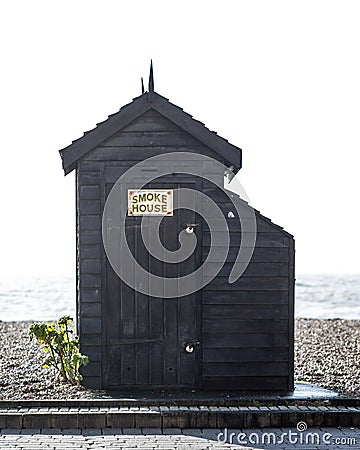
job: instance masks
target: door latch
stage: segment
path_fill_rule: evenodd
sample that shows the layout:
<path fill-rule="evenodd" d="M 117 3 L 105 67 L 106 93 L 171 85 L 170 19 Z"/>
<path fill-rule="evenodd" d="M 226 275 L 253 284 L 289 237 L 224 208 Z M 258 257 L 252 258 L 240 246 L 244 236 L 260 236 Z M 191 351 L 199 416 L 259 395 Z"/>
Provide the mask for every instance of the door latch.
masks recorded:
<path fill-rule="evenodd" d="M 199 345 L 201 343 L 198 341 L 189 341 L 184 343 L 184 349 L 186 353 L 193 353 L 195 349 L 195 346 Z"/>
<path fill-rule="evenodd" d="M 197 223 L 188 223 L 186 226 L 186 233 L 191 234 L 194 232 L 194 228 L 200 225 Z"/>

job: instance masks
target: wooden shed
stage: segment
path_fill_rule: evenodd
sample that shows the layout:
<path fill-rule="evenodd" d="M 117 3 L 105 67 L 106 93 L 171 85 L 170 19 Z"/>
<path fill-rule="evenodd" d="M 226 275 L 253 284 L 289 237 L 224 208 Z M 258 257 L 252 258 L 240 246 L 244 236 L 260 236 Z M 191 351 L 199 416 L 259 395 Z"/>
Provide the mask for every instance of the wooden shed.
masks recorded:
<path fill-rule="evenodd" d="M 181 297 L 151 296 L 136 288 L 131 287 L 118 276 L 105 252 L 102 227 L 104 208 L 110 192 L 123 174 L 138 163 L 156 155 L 185 152 L 210 158 L 229 168 L 229 173 L 236 173 L 242 166 L 242 152 L 153 90 L 152 70 L 148 90 L 60 152 L 65 175 L 76 169 L 77 265 L 77 324 L 82 352 L 89 356 L 90 364 L 83 369 L 84 385 L 91 388 L 113 389 L 134 388 L 189 388 L 193 389 L 283 392 L 293 390 L 294 360 L 294 237 L 255 210 L 257 231 L 255 248 L 246 270 L 238 280 L 230 284 L 228 280 L 242 237 L 241 226 L 231 201 L 237 194 L 228 194 L 206 179 L 206 174 L 217 165 L 202 164 L 203 177 L 185 174 L 172 167 L 171 173 L 154 179 L 145 188 L 173 192 L 184 187 L 198 191 L 217 203 L 226 221 L 230 235 L 229 250 L 221 271 L 214 275 L 211 266 L 202 272 L 204 287 Z M 129 215 L 128 198 L 118 207 L 125 212 L 126 234 L 132 254 L 146 270 L 167 277 L 182 276 L 201 266 L 213 246 L 214 257 L 221 252 L 221 242 L 211 241 L 208 225 L 197 213 L 186 208 L 175 210 L 169 215 L 164 214 L 159 227 L 160 239 L 168 251 L 177 250 L 180 230 L 195 227 L 197 242 L 194 252 L 184 261 L 178 263 L 161 261 L 149 254 L 142 241 L 140 229 L 143 215 Z M 225 173 L 212 173 L 222 183 Z M 158 170 L 153 164 L 142 172 Z M 243 211 L 251 208 L 243 201 Z M 137 188 L 128 184 L 125 189 Z"/>

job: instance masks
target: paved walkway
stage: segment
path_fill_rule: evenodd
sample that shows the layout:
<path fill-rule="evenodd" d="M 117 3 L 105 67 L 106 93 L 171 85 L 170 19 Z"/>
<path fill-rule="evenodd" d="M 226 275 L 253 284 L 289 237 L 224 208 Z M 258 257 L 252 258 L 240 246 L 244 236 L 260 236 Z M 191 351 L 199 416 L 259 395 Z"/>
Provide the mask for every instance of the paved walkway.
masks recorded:
<path fill-rule="evenodd" d="M 103 449 L 133 449 L 186 450 L 247 449 L 281 449 L 326 450 L 351 449 L 356 450 L 360 449 L 360 428 L 312 428 L 302 431 L 286 428 L 230 430 L 208 429 L 106 429 L 65 430 L 55 429 L 2 429 L 0 435 L 0 450 L 25 449 L 33 450 L 52 449 L 84 449 L 88 450 Z"/>

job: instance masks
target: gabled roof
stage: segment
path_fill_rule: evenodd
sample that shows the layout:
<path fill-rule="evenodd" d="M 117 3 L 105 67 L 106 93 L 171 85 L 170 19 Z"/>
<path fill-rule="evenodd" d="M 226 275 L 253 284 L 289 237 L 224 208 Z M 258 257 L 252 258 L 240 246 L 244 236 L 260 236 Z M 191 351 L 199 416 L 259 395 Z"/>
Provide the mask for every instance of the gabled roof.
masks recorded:
<path fill-rule="evenodd" d="M 60 150 L 60 154 L 63 162 L 63 168 L 66 175 L 76 168 L 77 161 L 83 157 L 89 152 L 118 132 L 147 111 L 153 109 L 174 123 L 186 132 L 210 148 L 218 154 L 221 159 L 226 161 L 233 166 L 235 174 L 241 167 L 242 154 L 241 149 L 231 144 L 225 139 L 212 132 L 201 123 L 165 98 L 153 91 L 147 92 L 136 98 L 130 103 L 124 106 L 116 113 L 109 116 L 107 120 L 98 124 L 95 128 L 87 132 L 80 138 L 64 149 Z"/>

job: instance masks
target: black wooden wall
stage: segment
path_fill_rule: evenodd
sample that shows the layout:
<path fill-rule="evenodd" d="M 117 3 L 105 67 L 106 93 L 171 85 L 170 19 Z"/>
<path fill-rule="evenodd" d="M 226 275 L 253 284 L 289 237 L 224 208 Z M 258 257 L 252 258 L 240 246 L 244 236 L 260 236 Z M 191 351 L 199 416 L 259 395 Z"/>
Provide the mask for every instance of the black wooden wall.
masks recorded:
<path fill-rule="evenodd" d="M 239 222 L 236 218 L 228 220 L 231 236 L 231 245 L 227 262 L 216 278 L 198 294 L 199 312 L 197 319 L 201 336 L 201 344 L 197 350 L 200 360 L 200 387 L 207 389 L 273 390 L 281 391 L 291 390 L 293 386 L 293 326 L 294 244 L 293 237 L 260 214 L 256 213 L 258 232 L 256 247 L 251 262 L 244 275 L 235 284 L 228 284 L 227 278 L 236 255 L 241 236 Z M 155 111 L 150 110 L 83 158 L 77 163 L 77 209 L 78 325 L 82 352 L 89 355 L 91 363 L 83 369 L 85 387 L 108 388 L 112 361 L 109 357 L 107 319 L 113 314 L 110 298 L 107 273 L 109 269 L 102 243 L 101 222 L 103 210 L 109 188 L 126 170 L 137 162 L 154 155 L 176 151 L 189 151 L 207 155 L 221 161 L 218 154 L 201 143 Z M 205 180 L 200 188 L 218 203 L 226 218 L 229 211 L 234 209 L 226 196 Z M 205 260 L 210 244 L 209 233 L 204 225 L 201 240 L 201 257 Z M 203 164 L 202 169 L 204 175 L 212 171 L 211 164 Z M 212 269 L 210 265 L 203 276 L 210 276 Z M 219 182 L 224 178 L 221 172 Z"/>
<path fill-rule="evenodd" d="M 225 387 L 229 389 L 252 390 L 271 390 L 276 391 L 293 390 L 293 314 L 294 288 L 294 242 L 291 236 L 256 211 L 257 231 L 256 246 L 250 263 L 242 276 L 234 284 L 229 284 L 227 280 L 237 253 L 241 238 L 241 228 L 237 220 L 228 220 L 228 225 L 231 233 L 230 248 L 227 261 L 217 276 L 202 291 L 202 374 L 204 387 L 220 389 Z M 205 188 L 205 192 L 217 201 L 225 216 L 230 211 L 234 211 L 234 207 L 228 201 L 225 194 L 214 188 Z M 203 231 L 203 258 L 209 253 L 210 238 L 208 229 Z M 211 264 L 205 271 L 205 276 L 212 273 Z"/>

